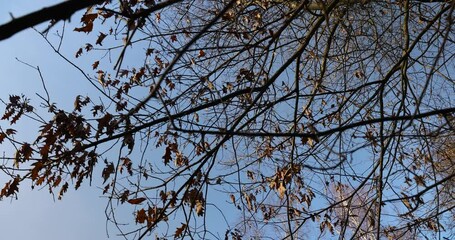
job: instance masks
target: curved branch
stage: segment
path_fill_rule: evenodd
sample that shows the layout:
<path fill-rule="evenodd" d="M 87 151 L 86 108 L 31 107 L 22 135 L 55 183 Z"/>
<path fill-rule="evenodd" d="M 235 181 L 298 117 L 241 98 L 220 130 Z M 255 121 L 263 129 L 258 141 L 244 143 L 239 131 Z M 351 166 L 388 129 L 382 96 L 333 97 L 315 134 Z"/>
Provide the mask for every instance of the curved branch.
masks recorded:
<path fill-rule="evenodd" d="M 69 0 L 53 6 L 45 8 L 13 20 L 3 25 L 0 25 L 0 40 L 4 40 L 8 38 L 21 31 L 47 21 L 52 20 L 64 20 L 69 18 L 76 12 L 82 9 L 98 4 L 102 3 L 106 0 Z"/>

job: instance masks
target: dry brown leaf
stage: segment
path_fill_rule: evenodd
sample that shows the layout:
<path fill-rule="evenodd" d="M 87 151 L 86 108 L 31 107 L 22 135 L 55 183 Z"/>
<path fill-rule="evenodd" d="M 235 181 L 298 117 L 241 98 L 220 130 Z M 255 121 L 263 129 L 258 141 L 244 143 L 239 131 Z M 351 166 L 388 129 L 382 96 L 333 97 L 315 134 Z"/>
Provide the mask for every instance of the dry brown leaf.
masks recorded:
<path fill-rule="evenodd" d="M 178 238 L 179 238 L 183 236 L 183 234 L 186 229 L 187 225 L 183 223 L 182 223 L 181 227 L 177 228 L 175 232 L 175 236 L 173 237 Z"/>
<path fill-rule="evenodd" d="M 126 201 L 129 203 L 135 205 L 139 204 L 146 200 L 147 199 L 142 197 L 140 198 L 130 199 Z"/>

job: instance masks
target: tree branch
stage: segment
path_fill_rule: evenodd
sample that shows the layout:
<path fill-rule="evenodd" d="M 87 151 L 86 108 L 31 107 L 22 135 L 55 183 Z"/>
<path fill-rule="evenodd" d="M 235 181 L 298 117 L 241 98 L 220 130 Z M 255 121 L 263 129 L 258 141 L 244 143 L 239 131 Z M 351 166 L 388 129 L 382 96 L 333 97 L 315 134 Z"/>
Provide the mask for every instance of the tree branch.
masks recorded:
<path fill-rule="evenodd" d="M 64 20 L 69 18 L 76 12 L 87 7 L 105 2 L 105 0 L 69 0 L 53 6 L 45 8 L 13 20 L 3 25 L 0 25 L 0 41 L 9 38 L 15 34 L 21 31 L 47 21 L 52 20 Z"/>

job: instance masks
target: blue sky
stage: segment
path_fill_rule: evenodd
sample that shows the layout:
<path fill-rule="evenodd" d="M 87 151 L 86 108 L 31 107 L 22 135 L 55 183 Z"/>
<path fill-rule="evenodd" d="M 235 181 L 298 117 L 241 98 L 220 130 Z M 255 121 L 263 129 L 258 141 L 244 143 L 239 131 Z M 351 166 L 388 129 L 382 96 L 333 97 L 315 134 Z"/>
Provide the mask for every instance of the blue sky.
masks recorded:
<path fill-rule="evenodd" d="M 90 187 L 85 185 L 77 191 L 70 189 L 62 201 L 54 200 L 46 188 L 41 190 L 37 189 L 30 191 L 30 185 L 22 184 L 19 191 L 18 200 L 4 199 L 0 202 L 0 223 L 1 239 L 15 239 L 22 240 L 29 239 L 66 240 L 87 239 L 107 239 L 104 209 L 106 205 L 106 201 L 100 197 L 102 191 L 94 186 Z M 10 94 L 24 94 L 37 102 L 39 97 L 35 93 L 45 96 L 38 73 L 31 68 L 18 62 L 16 58 L 35 66 L 39 66 L 46 82 L 52 101 L 57 102 L 59 107 L 72 106 L 75 96 L 88 94 L 91 90 L 82 79 L 79 73 L 56 56 L 38 33 L 31 29 L 19 33 L 9 39 L 0 42 L 0 67 L 2 87 L 0 89 L 0 99 L 7 100 Z M 36 1 L 12 1 L 0 0 L 0 24 L 5 23 L 11 19 L 9 12 L 18 17 L 22 15 L 59 2 L 46 0 Z M 20 130 L 21 137 L 36 138 L 36 127 L 27 120 L 14 127 Z M 71 40 L 78 38 L 66 37 L 64 49 L 75 50 L 82 43 Z M 2 154 L 12 150 L 3 144 L 0 148 Z M 3 187 L 6 177 L 0 172 L 0 183 Z M 115 236 L 115 230 L 110 232 L 110 239 L 123 239 Z M 79 17 L 75 15 L 72 22 L 77 24 Z M 7 127 L 5 122 L 0 122 L 0 126 Z M 37 27 L 42 30 L 46 24 Z"/>
<path fill-rule="evenodd" d="M 107 201 L 100 197 L 102 190 L 96 187 L 103 185 L 99 182 L 95 182 L 91 187 L 85 184 L 76 192 L 72 186 L 62 201 L 54 200 L 46 188 L 31 190 L 30 185 L 22 184 L 19 193 L 18 200 L 4 199 L 0 202 L 0 221 L 1 239 L 40 239 L 55 240 L 65 239 L 69 240 L 82 239 L 107 239 L 105 209 Z M 33 99 L 35 104 L 40 101 L 36 94 L 45 95 L 39 76 L 37 71 L 19 62 L 16 58 L 31 65 L 40 67 L 50 94 L 51 101 L 58 103 L 59 107 L 71 110 L 75 96 L 80 95 L 98 96 L 80 73 L 75 69 L 56 55 L 37 32 L 30 29 L 19 33 L 9 39 L 0 42 L 0 68 L 2 83 L 0 90 L 0 99 L 6 100 L 10 94 L 18 95 L 23 94 Z M 0 0 L 0 24 L 5 23 L 11 19 L 9 12 L 17 17 L 60 2 L 47 0 L 35 1 L 12 1 Z M 74 60 L 74 54 L 79 47 L 83 46 L 85 42 L 81 41 L 81 33 L 76 34 L 70 30 L 78 25 L 80 15 L 74 15 L 67 30 L 62 49 L 65 54 L 78 65 L 88 69 L 94 60 L 86 55 Z M 29 121 L 23 121 L 14 127 L 19 130 L 20 139 L 24 138 L 33 141 L 36 136 L 37 125 Z M 220 233 L 223 233 L 225 225 L 218 212 L 213 207 L 207 217 L 209 228 L 213 225 L 213 229 L 220 228 Z M 220 203 L 221 211 L 231 219 L 235 220 L 237 212 L 232 211 L 226 200 L 220 197 L 214 197 L 213 202 Z M 359 151 L 352 158 L 359 162 L 370 162 L 364 160 L 371 156 L 364 151 Z M 125 212 L 117 216 L 124 222 L 134 223 L 132 212 Z M 118 232 L 109 224 L 110 239 L 124 239 L 114 235 Z M 13 150 L 3 143 L 0 147 L 0 154 L 9 153 Z M 0 187 L 8 180 L 0 171 Z M 134 54 L 129 50 L 126 58 L 134 58 Z M 0 121 L 0 127 L 7 127 L 6 123 Z M 163 152 L 152 152 L 157 154 L 160 160 Z M 213 197 L 222 193 L 211 191 Z M 36 28 L 44 30 L 46 23 Z M 98 176 L 102 169 L 97 169 Z M 326 239 L 333 237 L 326 234 Z M 311 232 L 310 226 L 305 226 Z M 360 169 L 358 164 L 356 171 Z"/>

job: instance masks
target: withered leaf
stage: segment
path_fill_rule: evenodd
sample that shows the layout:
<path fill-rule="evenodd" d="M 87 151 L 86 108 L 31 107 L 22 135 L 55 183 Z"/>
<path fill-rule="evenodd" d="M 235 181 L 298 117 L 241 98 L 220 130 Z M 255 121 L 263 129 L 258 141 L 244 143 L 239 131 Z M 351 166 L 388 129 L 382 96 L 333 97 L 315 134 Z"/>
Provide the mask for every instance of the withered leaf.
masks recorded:
<path fill-rule="evenodd" d="M 106 185 L 103 190 L 103 194 L 106 194 L 108 191 L 110 187 L 110 184 L 106 184 Z"/>
<path fill-rule="evenodd" d="M 175 236 L 173 237 L 178 238 L 182 237 L 185 230 L 187 226 L 186 224 L 182 223 L 181 227 L 177 228 L 175 232 Z"/>
<path fill-rule="evenodd" d="M 83 105 L 82 101 L 81 100 L 81 95 L 78 95 L 75 100 L 73 106 L 74 104 L 74 109 L 75 111 L 79 111 L 80 112 Z"/>
<path fill-rule="evenodd" d="M 140 223 L 140 224 L 144 223 L 147 219 L 147 215 L 145 210 L 143 209 L 141 209 L 137 211 L 136 216 L 136 223 Z"/>
<path fill-rule="evenodd" d="M 102 172 L 102 176 L 104 180 L 103 182 L 104 184 L 113 172 L 114 174 L 115 169 L 114 168 L 114 164 L 112 163 L 108 163 L 110 164 L 107 164 L 105 168 L 104 168 Z"/>
<path fill-rule="evenodd" d="M 326 222 L 326 226 L 329 230 L 331 234 L 335 234 L 334 233 L 333 225 L 327 220 Z"/>
<path fill-rule="evenodd" d="M 62 179 L 61 176 L 56 176 L 58 177 L 54 180 L 53 187 L 54 187 L 58 186 L 61 182 Z"/>
<path fill-rule="evenodd" d="M 82 48 L 79 48 L 75 55 L 76 59 L 77 58 L 81 56 L 83 52 Z"/>
<path fill-rule="evenodd" d="M 4 132 L 0 132 L 0 144 L 3 142 L 6 137 L 6 134 Z"/>
<path fill-rule="evenodd" d="M 129 192 L 129 190 L 126 190 L 121 194 L 120 199 L 121 203 L 123 203 L 128 200 Z"/>
<path fill-rule="evenodd" d="M 20 156 L 20 151 L 16 151 L 16 153 L 14 159 L 14 166 L 17 168 L 19 168 L 20 160 L 21 154 Z"/>
<path fill-rule="evenodd" d="M 198 58 L 201 58 L 205 56 L 206 55 L 204 51 L 202 49 L 199 51 Z"/>
<path fill-rule="evenodd" d="M 414 179 L 418 186 L 422 186 L 425 187 L 426 185 L 425 181 L 423 176 L 417 175 L 416 176 L 415 174 Z"/>
<path fill-rule="evenodd" d="M 171 198 L 170 199 L 169 205 L 170 203 L 170 207 L 173 207 L 171 208 L 175 207 L 175 206 L 177 199 L 177 195 L 175 191 L 172 191 L 168 192 L 168 193 Z"/>
<path fill-rule="evenodd" d="M 98 81 L 104 88 L 105 84 L 105 73 L 101 70 L 100 70 L 96 73 L 98 73 Z"/>
<path fill-rule="evenodd" d="M 99 65 L 99 61 L 95 61 L 92 65 L 93 70 L 97 69 L 98 65 Z"/>
<path fill-rule="evenodd" d="M 154 51 L 154 49 L 152 48 L 148 48 L 146 51 L 146 56 L 150 56 Z"/>
<path fill-rule="evenodd" d="M 1 195 L 7 197 L 12 195 L 18 192 L 19 190 L 18 185 L 19 187 L 20 177 L 18 176 L 14 178 L 15 179 L 11 181 L 6 184 L 4 189 L 5 189 L 5 194 L 3 193 L 4 191 L 3 189 Z"/>
<path fill-rule="evenodd" d="M 92 45 L 88 43 L 87 43 L 85 47 L 85 50 L 88 52 L 93 49 L 93 45 Z"/>
<path fill-rule="evenodd" d="M 130 70 L 124 69 L 123 69 L 119 71 L 119 76 L 122 77 L 126 77 L 124 76 L 128 77 L 129 71 Z"/>
<path fill-rule="evenodd" d="M 196 202 L 196 209 L 195 209 L 198 216 L 203 216 L 204 212 L 204 206 L 202 201 L 198 200 Z"/>
<path fill-rule="evenodd" d="M 168 78 L 165 79 L 167 85 L 171 91 L 172 90 L 175 88 L 175 84 Z"/>
<path fill-rule="evenodd" d="M 167 193 L 166 193 L 162 190 L 161 189 L 159 196 L 160 194 L 160 199 L 164 202 L 162 203 L 166 202 L 167 198 Z"/>
<path fill-rule="evenodd" d="M 96 39 L 96 44 L 102 46 L 102 42 L 105 38 L 107 35 L 101 32 L 100 31 L 100 36 L 99 34 L 97 41 Z"/>
<path fill-rule="evenodd" d="M 39 186 L 43 184 L 46 177 L 47 176 L 42 176 L 38 178 L 35 183 L 36 183 L 37 186 Z"/>
<path fill-rule="evenodd" d="M 164 160 L 164 164 L 166 165 L 172 160 L 171 155 L 171 147 L 168 145 L 165 150 L 165 153 L 163 157 L 162 157 Z"/>
<path fill-rule="evenodd" d="M 286 189 L 283 183 L 280 183 L 280 185 L 278 189 L 279 194 L 280 198 L 283 198 L 285 194 L 286 190 Z"/>
<path fill-rule="evenodd" d="M 24 159 L 26 160 L 30 159 L 30 158 L 33 153 L 33 149 L 31 147 L 29 143 L 24 143 L 21 148 L 20 151 Z"/>
<path fill-rule="evenodd" d="M 131 134 L 127 134 L 124 136 L 123 143 L 126 147 L 127 145 L 127 147 L 130 151 L 131 152 L 133 150 L 135 141 L 133 135 Z"/>
<path fill-rule="evenodd" d="M 141 78 L 144 76 L 145 72 L 145 68 L 141 68 L 139 71 L 132 76 L 132 82 L 137 83 L 135 84 L 140 84 L 141 82 Z"/>
<path fill-rule="evenodd" d="M 61 200 L 65 192 L 67 192 L 69 184 L 67 183 L 69 182 L 65 182 L 65 183 L 62 187 L 59 193 L 58 199 Z"/>
<path fill-rule="evenodd" d="M 93 29 L 93 22 L 89 22 L 87 23 L 83 26 L 78 28 L 76 28 L 73 30 L 77 32 L 81 32 L 90 33 Z"/>
<path fill-rule="evenodd" d="M 86 24 L 87 24 L 94 21 L 98 16 L 98 14 L 96 13 L 88 13 L 84 14 L 81 18 L 81 22 L 85 23 Z"/>
<path fill-rule="evenodd" d="M 142 197 L 140 198 L 130 199 L 126 201 L 129 203 L 135 205 L 139 204 L 146 200 L 147 199 Z"/>
<path fill-rule="evenodd" d="M 230 194 L 230 198 L 233 203 L 235 203 L 236 200 L 234 195 L 232 194 Z"/>
<path fill-rule="evenodd" d="M 132 166 L 132 162 L 129 158 L 125 157 L 126 158 L 121 158 L 121 160 L 123 160 L 120 170 L 120 174 L 121 173 L 123 172 L 123 168 L 126 167 L 128 173 L 131 177 L 133 175 Z"/>
<path fill-rule="evenodd" d="M 31 178 L 32 180 L 36 180 L 37 179 L 39 175 L 39 171 L 41 170 L 43 166 L 42 162 L 34 162 L 36 163 L 32 164 L 33 167 L 31 171 Z"/>

